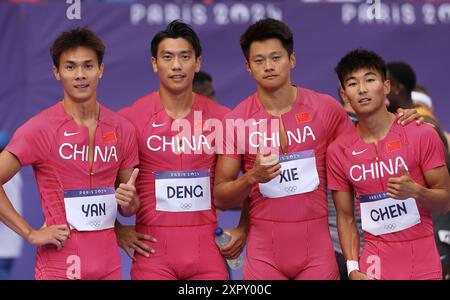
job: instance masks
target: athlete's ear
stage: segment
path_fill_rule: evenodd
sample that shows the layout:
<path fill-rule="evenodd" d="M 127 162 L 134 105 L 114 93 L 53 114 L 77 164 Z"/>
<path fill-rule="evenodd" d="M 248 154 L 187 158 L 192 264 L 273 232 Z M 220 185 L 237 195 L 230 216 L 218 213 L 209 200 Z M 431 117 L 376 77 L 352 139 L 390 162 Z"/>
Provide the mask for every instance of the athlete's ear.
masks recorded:
<path fill-rule="evenodd" d="M 390 92 L 391 88 L 391 84 L 390 80 L 385 80 L 383 86 L 384 84 L 384 91 L 385 95 L 388 95 Z"/>
<path fill-rule="evenodd" d="M 151 59 L 151 61 L 154 73 L 157 73 L 158 71 L 157 65 L 157 61 L 155 57 L 152 56 Z"/>
<path fill-rule="evenodd" d="M 350 104 L 350 101 L 344 89 L 343 87 L 342 89 L 342 85 L 339 90 L 339 93 L 341 97 L 345 103 Z"/>
<path fill-rule="evenodd" d="M 202 62 L 202 56 L 200 56 L 196 58 L 196 64 L 195 71 L 196 73 L 200 71 Z"/>
<path fill-rule="evenodd" d="M 249 62 L 250 61 L 246 60 L 246 67 L 247 71 L 251 76 L 252 74 L 252 73 Z"/>
<path fill-rule="evenodd" d="M 99 67 L 100 72 L 99 77 L 100 78 L 102 78 L 104 70 L 104 63 L 102 63 Z"/>
<path fill-rule="evenodd" d="M 59 80 L 60 80 L 60 76 L 58 68 L 54 65 L 53 64 L 52 70 L 56 79 Z"/>
<path fill-rule="evenodd" d="M 295 68 L 296 64 L 296 56 L 294 51 L 290 56 L 290 68 L 293 69 Z"/>

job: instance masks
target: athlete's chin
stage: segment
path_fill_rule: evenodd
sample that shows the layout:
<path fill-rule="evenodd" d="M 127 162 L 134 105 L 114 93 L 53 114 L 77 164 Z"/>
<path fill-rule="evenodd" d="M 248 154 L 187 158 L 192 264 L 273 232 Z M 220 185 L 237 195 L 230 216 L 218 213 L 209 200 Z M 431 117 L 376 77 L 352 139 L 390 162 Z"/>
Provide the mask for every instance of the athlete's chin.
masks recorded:
<path fill-rule="evenodd" d="M 87 102 L 95 95 L 92 93 L 75 93 L 71 95 L 69 95 L 72 100 L 77 103 L 82 103 Z"/>
<path fill-rule="evenodd" d="M 267 91 L 272 92 L 276 91 L 283 87 L 283 84 L 279 82 L 265 82 L 261 84 L 260 85 L 263 89 Z"/>
<path fill-rule="evenodd" d="M 355 114 L 361 117 L 369 116 L 375 113 L 376 111 L 377 110 L 369 107 L 366 108 L 354 109 L 355 110 Z"/>
<path fill-rule="evenodd" d="M 179 84 L 172 84 L 168 86 L 167 85 L 167 89 L 173 93 L 173 94 L 177 94 L 185 91 L 189 89 L 190 88 L 189 84 L 185 83 L 181 83 Z"/>

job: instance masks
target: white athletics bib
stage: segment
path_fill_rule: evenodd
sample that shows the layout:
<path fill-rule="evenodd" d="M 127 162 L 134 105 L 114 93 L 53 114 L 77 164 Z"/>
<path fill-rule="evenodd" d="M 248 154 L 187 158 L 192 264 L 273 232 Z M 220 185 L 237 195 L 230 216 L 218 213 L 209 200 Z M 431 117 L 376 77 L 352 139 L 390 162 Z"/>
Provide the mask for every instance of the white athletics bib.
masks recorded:
<path fill-rule="evenodd" d="M 209 170 L 195 170 L 191 171 L 180 171 L 156 172 L 155 177 L 156 211 L 179 212 L 187 212 L 208 210 L 211 209 L 211 196 L 210 190 L 211 186 Z"/>
<path fill-rule="evenodd" d="M 270 181 L 266 183 L 260 183 L 259 186 L 260 191 L 264 197 L 271 198 L 277 198 L 310 192 L 316 189 L 319 185 L 319 179 L 316 167 L 316 159 L 314 150 L 309 150 L 279 156 L 279 160 L 281 164 L 281 174 Z"/>
<path fill-rule="evenodd" d="M 368 195 L 362 195 L 360 199 L 361 215 L 362 229 L 376 236 L 389 233 L 397 232 L 411 227 L 421 222 L 415 199 L 413 198 L 409 198 L 405 200 L 397 200 L 388 197 L 386 192 Z"/>
<path fill-rule="evenodd" d="M 112 186 L 107 188 L 86 189 L 78 190 L 68 190 L 64 191 L 64 201 L 67 220 L 71 228 L 73 228 L 79 231 L 91 231 L 102 230 L 114 227 L 117 213 L 117 203 L 115 197 L 115 190 Z"/>

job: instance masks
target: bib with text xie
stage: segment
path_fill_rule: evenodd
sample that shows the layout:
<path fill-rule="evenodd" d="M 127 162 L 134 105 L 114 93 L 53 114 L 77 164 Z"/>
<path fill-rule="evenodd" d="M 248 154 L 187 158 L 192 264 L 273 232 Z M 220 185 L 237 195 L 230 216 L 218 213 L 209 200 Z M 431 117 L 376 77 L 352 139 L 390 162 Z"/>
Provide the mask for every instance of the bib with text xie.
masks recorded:
<path fill-rule="evenodd" d="M 307 150 L 279 156 L 279 160 L 281 165 L 281 174 L 270 181 L 266 183 L 259 183 L 259 190 L 264 197 L 271 198 L 277 198 L 310 192 L 316 189 L 320 184 L 316 165 L 315 150 Z"/>

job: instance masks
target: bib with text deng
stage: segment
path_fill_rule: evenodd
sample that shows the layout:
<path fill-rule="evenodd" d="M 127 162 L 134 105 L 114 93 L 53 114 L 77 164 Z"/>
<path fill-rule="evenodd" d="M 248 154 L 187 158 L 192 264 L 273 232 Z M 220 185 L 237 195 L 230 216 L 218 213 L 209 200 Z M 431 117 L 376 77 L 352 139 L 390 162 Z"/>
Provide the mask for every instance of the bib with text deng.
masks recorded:
<path fill-rule="evenodd" d="M 86 189 L 76 190 L 68 190 L 64 191 L 64 201 L 67 220 L 71 228 L 73 228 L 79 231 L 92 231 L 108 229 L 114 227 L 117 213 L 117 203 L 115 197 L 115 190 L 112 186 L 107 188 Z"/>
<path fill-rule="evenodd" d="M 156 172 L 155 177 L 156 211 L 178 212 L 187 212 L 208 210 L 211 209 L 210 177 L 209 170 L 197 170 L 193 171 L 180 171 Z"/>
<path fill-rule="evenodd" d="M 421 222 L 415 198 L 409 198 L 405 200 L 397 200 L 388 197 L 386 192 L 368 195 L 361 195 L 360 201 L 362 229 L 371 234 L 376 236 L 389 233 L 397 232 L 411 227 Z"/>
<path fill-rule="evenodd" d="M 310 192 L 316 189 L 319 185 L 319 179 L 316 165 L 315 150 L 308 150 L 284 155 L 280 155 L 279 159 L 281 166 L 281 174 L 270 181 L 266 183 L 259 183 L 259 190 L 264 197 L 271 198 L 277 198 Z"/>

